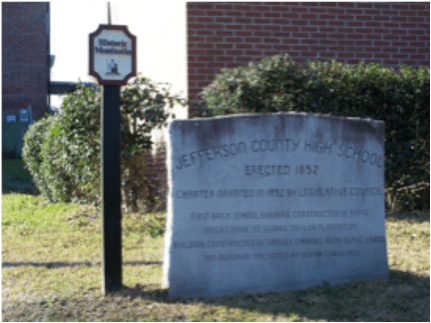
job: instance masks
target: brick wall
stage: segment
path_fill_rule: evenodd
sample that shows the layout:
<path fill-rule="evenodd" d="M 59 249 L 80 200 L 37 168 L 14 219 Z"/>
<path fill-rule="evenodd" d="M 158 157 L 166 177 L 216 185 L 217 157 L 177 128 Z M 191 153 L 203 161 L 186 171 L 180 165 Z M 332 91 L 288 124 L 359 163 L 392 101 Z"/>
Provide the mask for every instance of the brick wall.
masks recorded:
<path fill-rule="evenodd" d="M 32 105 L 33 118 L 34 122 L 43 117 L 47 109 L 47 101 L 49 74 L 49 2 L 2 2 L 2 108 L 3 122 L 8 114 L 15 114 L 19 121 L 19 110 Z"/>
<path fill-rule="evenodd" d="M 151 179 L 154 184 L 158 190 L 158 194 L 166 195 L 165 191 L 167 183 L 166 182 L 166 174 L 167 170 L 166 165 L 166 147 L 161 145 L 153 154 L 149 152 L 145 155 L 148 163 L 148 167 L 152 170 Z"/>
<path fill-rule="evenodd" d="M 312 2 L 271 2 L 211 3 L 193 2 L 187 3 L 188 61 L 188 97 L 192 100 L 200 100 L 198 93 L 213 80 L 219 69 L 247 65 L 250 61 L 257 62 L 264 57 L 287 53 L 297 62 L 304 62 L 308 59 L 325 61 L 334 59 L 347 64 L 356 64 L 363 60 L 367 62 L 374 61 L 389 67 L 397 67 L 403 64 L 417 66 L 430 64 L 430 4 L 425 2 L 419 3 L 410 3 Z"/>
<path fill-rule="evenodd" d="M 188 99 L 193 100 L 200 100 L 198 93 L 213 80 L 219 69 L 247 65 L 250 61 L 257 62 L 268 56 L 289 54 L 298 63 L 308 60 L 328 61 L 333 59 L 348 64 L 358 64 L 361 60 L 378 62 L 385 66 L 397 68 L 402 64 L 408 64 L 413 66 L 430 65 L 430 4 L 425 2 L 421 3 L 400 3 L 306 2 L 301 3 L 287 2 L 260 2 L 216 3 L 191 2 L 187 4 L 187 26 L 188 40 L 187 44 L 188 82 Z M 162 151 L 153 167 L 160 183 L 166 182 L 166 169 L 163 163 L 166 154 Z"/>

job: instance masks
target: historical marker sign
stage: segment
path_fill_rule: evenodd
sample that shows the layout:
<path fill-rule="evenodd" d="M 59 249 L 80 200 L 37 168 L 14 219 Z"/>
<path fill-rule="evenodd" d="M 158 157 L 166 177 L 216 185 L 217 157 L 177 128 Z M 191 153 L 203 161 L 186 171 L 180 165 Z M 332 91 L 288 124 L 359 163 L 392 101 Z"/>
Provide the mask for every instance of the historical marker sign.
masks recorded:
<path fill-rule="evenodd" d="M 164 273 L 163 283 L 169 290 L 170 297 L 181 296 L 189 297 L 218 296 L 240 292 L 251 293 L 304 289 L 325 282 L 337 284 L 360 280 L 388 279 L 388 268 L 386 250 L 384 193 L 384 123 L 379 121 L 296 113 L 281 113 L 173 121 L 169 127 L 168 168 L 169 184 L 167 229 L 165 236 Z"/>
<path fill-rule="evenodd" d="M 102 183 L 101 187 L 103 222 L 103 243 L 102 266 L 103 277 L 102 288 L 105 294 L 120 290 L 122 286 L 122 259 L 121 226 L 121 187 L 120 164 L 120 124 L 121 120 L 120 105 L 120 86 L 126 84 L 129 78 L 136 75 L 136 37 L 128 31 L 127 26 L 111 25 L 100 25 L 96 31 L 90 34 L 89 40 L 90 46 L 89 60 L 90 74 L 97 78 L 99 84 L 103 85 L 103 94 L 101 114 L 101 165 Z"/>
<path fill-rule="evenodd" d="M 96 77 L 99 84 L 125 85 L 130 78 L 136 75 L 136 37 L 129 32 L 127 26 L 115 25 L 100 25 L 95 32 L 90 34 L 90 41 L 89 45 L 90 51 L 90 75 Z"/>

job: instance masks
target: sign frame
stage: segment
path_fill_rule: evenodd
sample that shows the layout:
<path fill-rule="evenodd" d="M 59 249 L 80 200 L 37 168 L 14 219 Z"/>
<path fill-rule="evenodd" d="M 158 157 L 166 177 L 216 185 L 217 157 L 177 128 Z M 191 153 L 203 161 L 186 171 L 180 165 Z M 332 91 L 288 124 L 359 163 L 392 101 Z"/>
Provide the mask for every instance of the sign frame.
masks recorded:
<path fill-rule="evenodd" d="M 115 85 L 119 86 L 126 85 L 128 80 L 136 75 L 137 67 L 136 50 L 137 52 L 136 37 L 128 31 L 128 26 L 124 25 L 110 25 L 100 24 L 98 28 L 95 32 L 91 33 L 89 37 L 89 75 L 95 77 L 100 85 Z M 120 31 L 124 33 L 131 40 L 132 62 L 131 72 L 125 76 L 122 80 L 108 80 L 103 78 L 99 73 L 95 71 L 95 56 L 94 39 L 99 35 L 105 30 Z"/>

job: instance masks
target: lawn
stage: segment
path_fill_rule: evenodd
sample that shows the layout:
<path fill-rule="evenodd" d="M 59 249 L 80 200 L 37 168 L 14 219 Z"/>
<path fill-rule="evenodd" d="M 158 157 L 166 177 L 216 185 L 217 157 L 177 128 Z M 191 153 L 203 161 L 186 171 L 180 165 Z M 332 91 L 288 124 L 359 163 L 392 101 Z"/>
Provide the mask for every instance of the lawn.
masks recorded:
<path fill-rule="evenodd" d="M 326 285 L 296 292 L 270 293 L 253 295 L 239 294 L 217 298 L 184 298 L 168 299 L 166 290 L 161 288 L 165 213 L 143 214 L 123 214 L 122 228 L 123 240 L 123 291 L 104 297 L 101 291 L 102 282 L 101 263 L 101 216 L 90 207 L 47 202 L 38 195 L 23 194 L 18 190 L 8 189 L 2 197 L 2 321 L 426 321 L 430 321 L 430 222 L 429 213 L 388 213 L 386 221 L 388 256 L 390 271 L 390 281 L 358 282 L 333 287 Z"/>

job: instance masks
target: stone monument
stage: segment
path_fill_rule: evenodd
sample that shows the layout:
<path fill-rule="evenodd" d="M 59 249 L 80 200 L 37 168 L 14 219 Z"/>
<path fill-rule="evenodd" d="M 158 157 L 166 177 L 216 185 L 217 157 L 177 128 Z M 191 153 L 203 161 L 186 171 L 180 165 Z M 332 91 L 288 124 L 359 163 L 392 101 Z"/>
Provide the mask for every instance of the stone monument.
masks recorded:
<path fill-rule="evenodd" d="M 237 293 L 262 293 L 273 291 L 300 290 L 324 283 L 339 284 L 362 280 L 387 280 L 388 276 L 385 230 L 384 180 L 384 123 L 375 120 L 300 113 L 278 113 L 274 114 L 257 114 L 174 121 L 169 125 L 168 160 L 168 214 L 165 238 L 163 287 L 169 287 L 169 296 L 197 297 L 204 296 L 219 296 Z"/>

